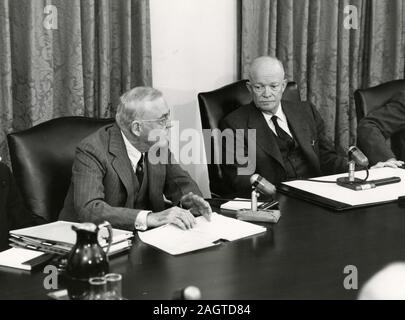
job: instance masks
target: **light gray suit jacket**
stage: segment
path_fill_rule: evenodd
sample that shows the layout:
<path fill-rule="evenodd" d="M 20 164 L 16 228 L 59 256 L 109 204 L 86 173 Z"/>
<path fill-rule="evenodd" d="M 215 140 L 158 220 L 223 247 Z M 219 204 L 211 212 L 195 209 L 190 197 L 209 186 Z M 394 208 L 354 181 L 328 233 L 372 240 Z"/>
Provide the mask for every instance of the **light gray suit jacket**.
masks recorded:
<path fill-rule="evenodd" d="M 99 223 L 107 219 L 115 228 L 133 229 L 135 220 L 140 210 L 133 207 L 139 187 L 136 177 L 134 180 L 133 170 L 128 156 L 120 129 L 116 124 L 110 124 L 100 129 L 86 138 L 78 145 L 72 171 L 72 181 L 59 218 L 61 220 Z M 164 210 L 165 206 L 163 195 L 173 203 L 177 204 L 182 196 L 190 191 L 201 196 L 199 188 L 189 175 L 176 163 L 172 160 L 167 164 L 153 164 L 147 161 L 148 193 L 150 206 L 149 210 L 156 212 Z M 171 156 L 170 150 L 166 153 Z"/>

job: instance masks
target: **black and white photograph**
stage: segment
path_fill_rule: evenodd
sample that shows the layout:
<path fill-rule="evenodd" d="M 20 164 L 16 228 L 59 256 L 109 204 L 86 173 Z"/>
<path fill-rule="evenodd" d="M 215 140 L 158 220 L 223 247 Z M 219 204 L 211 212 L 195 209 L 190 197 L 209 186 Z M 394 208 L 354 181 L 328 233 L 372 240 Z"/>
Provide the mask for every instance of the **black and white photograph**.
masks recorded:
<path fill-rule="evenodd" d="M 147 318 L 242 317 L 254 319 L 263 307 L 258 301 L 303 300 L 405 300 L 405 0 L 0 0 L 0 300 L 42 300 L 57 306 L 63 300 L 115 300 L 141 311 Z"/>

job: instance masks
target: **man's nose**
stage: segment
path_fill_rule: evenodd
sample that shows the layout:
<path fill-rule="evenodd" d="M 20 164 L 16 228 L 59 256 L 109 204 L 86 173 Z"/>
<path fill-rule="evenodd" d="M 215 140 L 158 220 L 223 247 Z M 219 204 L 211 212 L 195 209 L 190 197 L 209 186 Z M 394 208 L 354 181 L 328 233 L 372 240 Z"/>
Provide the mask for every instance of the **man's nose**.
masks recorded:
<path fill-rule="evenodd" d="M 263 96 L 268 97 L 272 95 L 272 91 L 270 87 L 269 86 L 265 86 L 264 89 Z"/>

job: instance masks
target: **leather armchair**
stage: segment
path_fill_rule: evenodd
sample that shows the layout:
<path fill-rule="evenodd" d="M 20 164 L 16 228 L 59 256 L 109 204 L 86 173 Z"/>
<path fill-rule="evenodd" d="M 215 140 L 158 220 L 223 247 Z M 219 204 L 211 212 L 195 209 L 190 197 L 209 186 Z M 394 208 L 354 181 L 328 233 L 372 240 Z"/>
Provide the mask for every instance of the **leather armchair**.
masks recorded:
<path fill-rule="evenodd" d="M 72 167 L 76 147 L 81 140 L 101 127 L 113 122 L 115 119 L 98 119 L 76 116 L 78 117 L 64 117 L 50 120 L 23 131 L 7 135 L 12 167 L 15 179 L 28 209 L 37 216 L 41 217 L 46 222 L 56 221 L 63 206 L 65 197 L 70 184 Z"/>
<path fill-rule="evenodd" d="M 399 80 L 395 80 L 383 83 L 379 85 L 364 89 L 358 89 L 354 92 L 354 96 L 357 118 L 357 123 L 359 123 L 362 118 L 375 109 L 382 106 L 397 92 L 405 88 L 405 79 L 401 79 Z M 401 131 L 391 136 L 390 143 L 391 149 L 398 159 L 405 159 L 405 131 Z"/>
<path fill-rule="evenodd" d="M 221 119 L 240 106 L 250 103 L 252 101 L 250 93 L 246 86 L 247 80 L 240 80 L 212 91 L 199 93 L 198 98 L 199 105 L 202 124 L 202 129 L 217 129 Z M 219 164 L 215 164 L 215 157 L 214 150 L 218 150 L 218 144 L 211 135 L 211 141 L 205 140 L 205 147 L 209 160 L 207 157 L 210 186 L 211 193 L 213 197 L 226 197 L 228 188 L 223 182 L 221 169 Z M 293 101 L 301 101 L 297 84 L 289 81 L 283 95 L 283 99 Z M 216 143 L 217 147 L 213 148 Z"/>
<path fill-rule="evenodd" d="M 366 115 L 374 109 L 383 105 L 397 92 L 405 88 L 405 79 L 401 80 L 395 80 L 384 83 L 379 85 L 364 89 L 358 89 L 354 92 L 355 108 L 356 106 L 357 123 Z"/>

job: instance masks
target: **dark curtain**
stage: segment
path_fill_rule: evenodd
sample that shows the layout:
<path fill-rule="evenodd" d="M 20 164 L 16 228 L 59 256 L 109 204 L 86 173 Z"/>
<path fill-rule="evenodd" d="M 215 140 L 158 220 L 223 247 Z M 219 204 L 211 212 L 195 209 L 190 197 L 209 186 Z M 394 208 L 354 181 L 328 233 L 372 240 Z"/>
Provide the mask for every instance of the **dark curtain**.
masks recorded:
<path fill-rule="evenodd" d="M 151 85 L 151 55 L 149 13 L 149 0 L 0 0 L 0 155 L 7 160 L 6 134 L 28 128 L 44 121 L 61 116 L 78 115 L 94 117 L 113 117 L 120 95 L 125 91 L 137 85 Z"/>
<path fill-rule="evenodd" d="M 266 55 L 276 56 L 284 63 L 287 79 L 298 82 L 302 98 L 316 104 L 327 126 L 327 133 L 337 146 L 345 149 L 356 141 L 356 117 L 353 93 L 356 89 L 368 87 L 391 80 L 404 78 L 405 26 L 405 0 L 242 0 L 241 11 L 241 65 L 242 77 L 246 77 L 248 64 L 257 56 Z M 356 29 L 347 28 L 344 23 L 349 14 L 353 15 L 353 10 L 345 12 L 345 6 L 353 5 L 357 10 L 358 24 Z M 354 27 L 353 20 L 349 19 L 350 24 Z"/>

